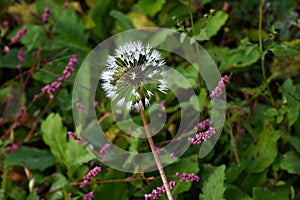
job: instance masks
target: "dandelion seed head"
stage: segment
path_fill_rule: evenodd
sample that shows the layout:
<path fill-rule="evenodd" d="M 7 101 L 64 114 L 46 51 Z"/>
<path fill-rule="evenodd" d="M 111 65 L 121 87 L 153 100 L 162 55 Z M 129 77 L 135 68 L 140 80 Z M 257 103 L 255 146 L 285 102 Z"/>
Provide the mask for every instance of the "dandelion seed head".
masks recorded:
<path fill-rule="evenodd" d="M 157 89 L 161 92 L 165 93 L 167 89 L 166 70 L 164 66 L 165 62 L 159 51 L 152 49 L 150 45 L 143 45 L 141 41 L 134 41 L 130 42 L 127 42 L 120 46 L 115 52 L 114 56 L 110 55 L 108 56 L 106 66 L 107 66 L 106 70 L 102 73 L 101 78 L 103 82 L 102 87 L 106 93 L 107 96 L 116 102 L 116 105 L 120 107 L 123 106 L 128 110 L 139 111 L 139 107 L 145 108 L 150 104 L 150 100 L 153 95 L 153 91 Z"/>

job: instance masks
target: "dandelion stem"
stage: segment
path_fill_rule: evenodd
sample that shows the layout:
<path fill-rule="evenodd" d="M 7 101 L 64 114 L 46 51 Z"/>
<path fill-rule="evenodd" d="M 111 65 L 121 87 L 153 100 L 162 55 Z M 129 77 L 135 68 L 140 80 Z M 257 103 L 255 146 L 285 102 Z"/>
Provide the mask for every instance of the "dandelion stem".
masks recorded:
<path fill-rule="evenodd" d="M 144 109 L 141 105 L 140 107 L 140 112 L 142 119 L 144 127 L 150 147 L 156 163 L 158 169 L 164 186 L 166 191 L 167 196 L 169 200 L 173 200 L 173 198 L 169 185 L 167 178 L 161 163 L 157 153 L 156 150 L 154 142 L 152 138 L 151 134 L 145 114 Z"/>

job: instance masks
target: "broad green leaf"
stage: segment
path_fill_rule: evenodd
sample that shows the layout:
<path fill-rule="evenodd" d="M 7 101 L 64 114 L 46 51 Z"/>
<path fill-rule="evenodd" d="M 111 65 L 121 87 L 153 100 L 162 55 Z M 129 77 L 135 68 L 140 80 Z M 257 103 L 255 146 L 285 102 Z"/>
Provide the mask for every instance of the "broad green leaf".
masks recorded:
<path fill-rule="evenodd" d="M 243 192 L 237 187 L 233 185 L 226 185 L 226 190 L 224 195 L 225 199 L 232 200 L 251 200 L 251 199 L 249 195 Z"/>
<path fill-rule="evenodd" d="M 44 142 L 49 146 L 51 151 L 60 163 L 64 164 L 68 169 L 68 174 L 70 178 L 77 169 L 78 171 L 78 167 L 84 163 L 86 163 L 93 159 L 94 157 L 92 154 L 85 150 L 84 146 L 71 138 L 68 142 L 67 139 L 67 132 L 65 127 L 63 127 L 62 121 L 61 117 L 57 114 L 51 113 L 42 124 L 41 128 L 42 130 L 42 134 Z"/>
<path fill-rule="evenodd" d="M 243 171 L 245 169 L 245 165 L 242 165 L 242 163 L 239 167 L 238 164 L 235 163 L 231 165 L 226 171 L 226 182 L 230 183 L 237 179 Z"/>
<path fill-rule="evenodd" d="M 271 121 L 265 121 L 265 124 L 263 130 L 261 131 L 250 145 L 247 150 L 243 153 L 242 158 L 242 162 L 246 167 L 246 171 L 249 173 L 256 173 L 264 171 L 264 170 L 272 164 L 275 159 L 277 155 L 277 142 L 281 135 L 281 131 L 275 131 Z"/>
<path fill-rule="evenodd" d="M 7 157 L 4 162 L 4 166 L 6 167 L 11 166 L 21 166 L 25 165 L 27 167 L 32 170 L 38 170 L 43 171 L 48 168 L 54 165 L 56 161 L 54 157 L 52 155 L 48 150 L 43 150 L 31 147 L 28 147 L 24 146 L 10 153 L 9 153 Z"/>
<path fill-rule="evenodd" d="M 288 171 L 288 173 L 292 174 L 296 174 L 300 175 L 300 155 L 293 151 L 290 151 L 288 152 L 282 156 L 282 158 L 280 164 L 281 169 Z"/>
<path fill-rule="evenodd" d="M 281 44 L 274 45 L 270 50 L 272 51 L 275 56 L 284 57 L 296 55 L 299 55 L 300 53 L 300 39 L 296 39 L 296 40 L 282 42 Z"/>
<path fill-rule="evenodd" d="M 290 144 L 294 147 L 296 151 L 300 154 L 300 137 L 298 136 L 290 136 L 289 141 Z"/>
<path fill-rule="evenodd" d="M 0 58 L 0 68 L 7 68 L 16 69 L 17 67 L 20 63 L 18 60 L 18 53 L 20 49 L 18 49 L 12 48 L 10 51 L 1 57 Z M 24 68 L 26 68 L 31 67 L 31 63 L 30 65 L 31 59 L 31 52 L 30 52 L 26 49 L 25 48 L 24 55 L 24 62 L 21 63 L 21 67 Z"/>
<path fill-rule="evenodd" d="M 41 126 L 42 136 L 45 143 L 50 147 L 51 151 L 58 161 L 65 164 L 65 160 L 66 142 L 67 131 L 65 127 L 63 127 L 62 121 L 61 117 L 57 114 L 51 113 L 42 124 Z"/>
<path fill-rule="evenodd" d="M 249 66 L 254 63 L 258 61 L 260 57 L 260 53 L 257 44 L 254 44 L 250 43 L 248 38 L 246 38 L 241 41 L 240 45 L 236 48 L 232 49 L 225 47 L 221 48 L 219 47 L 215 47 L 208 49 L 208 51 L 212 57 L 214 57 L 215 60 L 220 63 L 219 69 L 223 71 L 226 71 L 231 70 L 237 68 L 241 68 Z"/>
<path fill-rule="evenodd" d="M 50 192 L 53 191 L 54 191 L 60 188 L 64 188 L 65 186 L 69 184 L 69 183 L 66 178 L 65 176 L 60 173 L 56 173 L 55 176 L 55 180 L 53 184 L 51 185 Z M 56 192 L 49 195 L 48 196 L 49 199 L 54 200 L 59 200 L 63 199 L 65 194 L 64 190 L 58 190 L 60 191 L 56 191 Z"/>
<path fill-rule="evenodd" d="M 53 41 L 60 45 L 60 44 L 64 46 L 71 47 L 84 52 L 89 52 L 90 48 L 87 46 L 87 42 L 88 36 L 84 31 L 83 22 L 77 17 L 75 12 L 71 9 L 67 9 L 62 12 L 62 13 L 58 20 L 56 30 L 58 33 L 54 40 Z"/>
<path fill-rule="evenodd" d="M 111 183 L 99 184 L 96 189 L 94 199 L 110 199 L 115 200 L 113 199 L 120 200 L 128 200 L 129 191 L 127 183 L 123 182 L 117 182 L 113 183 L 114 182 Z M 126 178 L 125 173 L 120 171 L 112 170 L 110 171 L 105 173 L 101 179 L 105 180 L 124 179 Z"/>
<path fill-rule="evenodd" d="M 43 27 L 39 25 L 35 25 L 31 24 L 26 26 L 27 32 L 24 36 L 21 41 L 25 45 L 27 50 L 30 51 L 35 50 L 42 46 L 43 42 L 45 41 L 46 37 Z"/>
<path fill-rule="evenodd" d="M 165 0 L 139 0 L 137 4 L 135 4 L 133 9 L 136 9 L 137 11 L 141 11 L 146 14 L 151 16 L 151 17 L 158 13 L 162 8 L 165 3 Z"/>
<path fill-rule="evenodd" d="M 245 172 L 241 174 L 235 182 L 238 183 L 238 187 L 244 192 L 249 194 L 250 193 L 252 192 L 253 187 L 260 186 L 261 186 L 266 182 L 267 178 L 267 170 L 264 171 L 260 173 L 252 173 L 248 174 Z"/>
<path fill-rule="evenodd" d="M 284 82 L 282 86 L 283 91 L 282 92 L 287 101 L 288 105 L 289 108 L 294 111 L 296 110 L 300 110 L 300 101 L 299 103 L 300 97 L 299 92 L 300 92 L 298 88 L 293 84 L 293 80 L 291 78 L 287 78 Z"/>
<path fill-rule="evenodd" d="M 122 29 L 125 30 L 133 29 L 134 27 L 134 26 L 131 20 L 125 15 L 119 11 L 115 10 L 113 10 L 110 12 L 110 16 L 111 16 L 116 19 Z"/>
<path fill-rule="evenodd" d="M 32 192 L 30 192 L 29 196 L 25 199 L 28 200 L 39 200 L 40 199 L 38 195 L 37 196 L 37 192 L 35 188 Z"/>
<path fill-rule="evenodd" d="M 1 89 L 0 90 L 0 101 L 2 101 L 2 99 L 10 93 L 10 87 L 6 87 Z"/>
<path fill-rule="evenodd" d="M 225 189 L 226 189 L 224 185 L 225 175 L 225 165 L 220 165 L 222 166 L 217 167 L 209 177 L 207 181 L 203 184 L 202 192 L 203 193 L 199 196 L 201 200 L 222 200 L 224 195 Z"/>
<path fill-rule="evenodd" d="M 267 189 L 259 187 L 255 187 L 254 189 L 253 187 L 253 200 L 272 200 L 276 199 L 285 200 L 289 200 L 290 198 L 290 189 L 287 187 L 280 188 L 274 189 L 271 191 Z"/>
<path fill-rule="evenodd" d="M 228 18 L 228 14 L 222 11 L 217 11 L 213 17 L 208 21 L 205 27 L 207 34 L 208 38 L 210 38 L 216 35 L 221 28 L 226 22 Z"/>

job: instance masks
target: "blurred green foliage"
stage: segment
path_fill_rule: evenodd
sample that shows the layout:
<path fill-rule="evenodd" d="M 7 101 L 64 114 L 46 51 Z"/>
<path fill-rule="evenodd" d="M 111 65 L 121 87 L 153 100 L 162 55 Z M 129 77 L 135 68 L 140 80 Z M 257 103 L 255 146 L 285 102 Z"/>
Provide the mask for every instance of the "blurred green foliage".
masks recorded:
<path fill-rule="evenodd" d="M 96 45 L 110 36 L 129 29 L 154 26 L 168 28 L 183 32 L 197 40 L 208 52 L 215 62 L 222 74 L 231 74 L 231 80 L 227 90 L 227 119 L 221 137 L 212 152 L 202 160 L 198 159 L 199 146 L 193 146 L 176 162 L 165 169 L 170 180 L 176 172 L 198 174 L 201 178 L 199 182 L 191 183 L 179 182 L 173 190 L 175 199 L 190 199 L 217 200 L 221 199 L 240 200 L 244 199 L 263 200 L 300 199 L 299 177 L 300 173 L 300 42 L 300 2 L 295 0 L 281 0 L 265 1 L 260 6 L 260 1 L 208 0 L 94 0 L 70 1 L 68 6 L 61 0 L 2 0 L 0 8 L 0 126 L 1 140 L 0 145 L 1 157 L 0 162 L 1 182 L 0 199 L 32 200 L 41 199 L 69 199 L 68 194 L 72 193 L 71 199 L 82 199 L 87 192 L 95 191 L 95 199 L 144 199 L 143 196 L 162 184 L 158 172 L 139 174 L 132 174 L 118 171 L 105 166 L 94 158 L 82 145 L 73 140 L 67 138 L 67 130 L 74 130 L 71 107 L 72 85 L 77 69 L 56 93 L 53 101 L 45 96 L 33 102 L 34 95 L 40 93 L 41 88 L 57 79 L 61 74 L 71 55 L 78 54 L 80 63 Z M 100 90 L 95 97 L 100 102 L 96 109 L 109 138 L 120 147 L 138 152 L 148 145 L 146 141 L 139 142 L 124 136 L 119 128 L 115 126 L 104 92 Z M 187 77 L 197 93 L 197 98 L 187 100 L 198 110 L 203 111 L 201 119 L 210 116 L 205 112 L 208 101 L 208 94 L 201 82 L 195 80 L 196 76 L 189 64 L 182 60 L 172 57 L 167 60 L 178 71 Z M 154 140 L 159 144 L 163 144 L 173 137 L 180 117 L 177 101 L 169 94 L 161 99 L 167 106 L 168 120 L 161 134 Z M 95 183 L 81 189 L 78 184 L 91 167 L 90 160 L 103 167 L 102 172 L 93 179 Z M 10 40 L 22 27 L 28 30 L 19 43 L 11 44 Z M 49 7 L 51 11 L 49 22 L 44 24 L 42 17 L 45 7 Z M 25 61 L 21 63 L 22 67 L 18 69 L 18 52 L 23 47 Z M 22 120 L 17 122 L 16 118 L 21 107 L 26 107 L 26 113 Z M 10 150 L 14 143 L 19 146 L 17 150 Z M 260 8 L 262 12 L 262 18 L 258 17 Z M 2 24 L 7 19 L 9 26 Z M 187 88 L 182 84 L 182 91 Z M 261 19 L 262 27 L 258 27 Z M 200 105 L 195 104 L 197 99 Z"/>

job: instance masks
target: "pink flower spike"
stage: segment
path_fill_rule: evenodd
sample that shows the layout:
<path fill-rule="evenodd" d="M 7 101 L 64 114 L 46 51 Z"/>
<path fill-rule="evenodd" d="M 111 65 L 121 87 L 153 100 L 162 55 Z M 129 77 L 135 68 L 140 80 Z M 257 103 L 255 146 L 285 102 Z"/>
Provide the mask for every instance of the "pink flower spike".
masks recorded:
<path fill-rule="evenodd" d="M 18 58 L 19 62 L 24 62 L 25 58 L 24 60 L 24 48 L 21 48 L 18 52 Z"/>
<path fill-rule="evenodd" d="M 71 5 L 70 4 L 67 0 L 65 3 L 64 1 L 64 7 L 67 8 Z"/>
<path fill-rule="evenodd" d="M 83 180 L 80 185 L 81 189 L 82 188 L 87 184 L 90 179 L 96 176 L 97 176 L 97 174 L 101 171 L 101 167 L 97 166 L 95 167 L 91 170 L 84 176 Z"/>
<path fill-rule="evenodd" d="M 151 194 L 145 194 L 144 196 L 145 200 L 151 200 L 151 199 L 155 200 L 159 198 L 161 196 L 162 196 L 163 193 L 166 192 L 165 187 L 163 186 L 159 186 L 161 187 L 157 187 L 157 188 L 152 190 Z M 176 186 L 176 182 L 174 181 L 170 181 L 169 184 L 169 188 L 172 189 Z"/>
<path fill-rule="evenodd" d="M 81 137 L 76 135 L 74 132 L 68 131 L 67 133 L 68 137 L 69 137 L 75 140 L 79 143 L 83 143 L 82 138 Z"/>
<path fill-rule="evenodd" d="M 205 120 L 201 122 L 198 124 L 199 128 L 203 129 L 207 128 L 210 124 L 211 123 L 210 119 L 205 119 Z"/>
<path fill-rule="evenodd" d="M 49 20 L 50 14 L 50 8 L 46 7 L 44 10 L 44 13 L 42 17 L 43 20 L 46 24 Z"/>
<path fill-rule="evenodd" d="M 84 196 L 84 200 L 92 200 L 92 199 L 94 196 L 94 192 L 92 191 L 90 192 Z"/>
<path fill-rule="evenodd" d="M 8 20 L 4 20 L 3 22 L 3 26 L 6 27 L 10 26 L 9 25 L 9 21 Z"/>
<path fill-rule="evenodd" d="M 19 30 L 17 33 L 10 41 L 12 44 L 16 43 L 24 36 L 27 31 L 28 30 L 24 28 L 24 29 Z"/>
<path fill-rule="evenodd" d="M 229 82 L 229 78 L 226 74 L 224 77 L 223 76 L 219 82 L 218 86 L 211 92 L 210 97 L 213 100 L 215 100 L 219 98 L 223 93 L 223 92 L 225 89 L 226 84 L 230 83 Z"/>
<path fill-rule="evenodd" d="M 192 173 L 193 174 L 187 174 L 183 173 L 182 175 L 179 175 L 178 171 L 175 175 L 176 177 L 180 177 L 180 181 L 183 182 L 181 181 L 191 182 L 196 181 L 197 183 L 200 179 L 198 176 Z"/>
<path fill-rule="evenodd" d="M 107 143 L 100 149 L 99 154 L 99 155 L 102 161 L 106 161 L 105 160 L 104 156 L 105 158 L 105 153 L 106 155 L 109 150 L 111 146 L 111 144 Z"/>
<path fill-rule="evenodd" d="M 4 46 L 4 52 L 8 53 L 10 50 L 9 46 Z"/>

